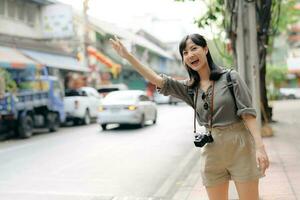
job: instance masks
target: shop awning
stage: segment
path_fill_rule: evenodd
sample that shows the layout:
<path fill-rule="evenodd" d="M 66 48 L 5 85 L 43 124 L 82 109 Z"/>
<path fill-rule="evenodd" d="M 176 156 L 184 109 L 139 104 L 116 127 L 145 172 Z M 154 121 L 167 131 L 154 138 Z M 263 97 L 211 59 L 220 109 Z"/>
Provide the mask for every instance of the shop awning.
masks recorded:
<path fill-rule="evenodd" d="M 89 70 L 88 68 L 82 67 L 77 59 L 69 56 L 65 56 L 56 54 L 52 54 L 48 53 L 40 52 L 29 50 L 22 50 L 23 53 L 31 58 L 44 65 L 48 67 L 50 67 L 67 70 L 73 71 L 88 72 Z"/>
<path fill-rule="evenodd" d="M 42 65 L 26 56 L 22 54 L 23 53 L 18 50 L 13 48 L 8 47 L 0 46 L 0 67 L 5 68 L 12 68 L 19 69 L 30 68 L 41 67 Z"/>
<path fill-rule="evenodd" d="M 121 70 L 121 65 L 114 62 L 109 58 L 102 53 L 100 51 L 93 47 L 89 46 L 87 49 L 89 55 L 95 57 L 97 61 L 102 63 L 109 68 L 111 68 L 112 73 L 115 75 L 119 74 Z"/>

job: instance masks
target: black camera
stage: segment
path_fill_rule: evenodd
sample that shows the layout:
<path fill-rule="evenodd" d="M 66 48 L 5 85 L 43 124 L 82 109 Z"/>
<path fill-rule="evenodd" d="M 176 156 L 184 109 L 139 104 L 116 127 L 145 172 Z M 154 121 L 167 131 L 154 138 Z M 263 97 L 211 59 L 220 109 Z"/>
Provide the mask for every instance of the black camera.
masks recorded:
<path fill-rule="evenodd" d="M 212 143 L 214 141 L 212 135 L 209 133 L 197 133 L 195 136 L 195 138 L 194 143 L 196 147 L 202 147 L 207 143 Z"/>

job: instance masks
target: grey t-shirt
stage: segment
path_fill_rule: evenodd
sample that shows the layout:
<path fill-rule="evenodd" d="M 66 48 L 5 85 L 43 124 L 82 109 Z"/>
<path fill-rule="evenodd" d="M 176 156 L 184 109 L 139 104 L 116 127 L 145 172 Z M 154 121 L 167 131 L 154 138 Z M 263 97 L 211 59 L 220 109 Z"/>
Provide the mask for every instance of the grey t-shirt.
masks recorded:
<path fill-rule="evenodd" d="M 236 71 L 231 71 L 231 76 L 233 84 L 234 93 L 236 100 L 237 111 L 234 104 L 234 100 L 230 91 L 228 87 L 228 83 L 226 77 L 227 70 L 226 72 L 225 70 L 219 80 L 215 81 L 214 95 L 214 99 L 212 127 L 217 127 L 224 126 L 241 121 L 241 114 L 248 114 L 256 116 L 256 112 L 252 105 L 252 101 L 250 92 L 245 82 L 244 82 Z M 162 88 L 158 88 L 158 92 L 164 95 L 171 95 L 180 99 L 184 101 L 189 105 L 193 107 L 193 99 L 191 95 L 190 96 L 191 91 L 187 85 L 187 81 L 179 81 L 165 75 L 161 75 L 164 80 Z M 207 89 L 206 93 L 199 88 L 197 102 L 197 120 L 199 124 L 203 126 L 208 127 L 208 123 L 209 119 L 212 93 L 212 85 Z M 207 102 L 209 107 L 206 111 L 204 108 L 204 103 Z M 202 99 L 203 92 L 207 98 Z"/>

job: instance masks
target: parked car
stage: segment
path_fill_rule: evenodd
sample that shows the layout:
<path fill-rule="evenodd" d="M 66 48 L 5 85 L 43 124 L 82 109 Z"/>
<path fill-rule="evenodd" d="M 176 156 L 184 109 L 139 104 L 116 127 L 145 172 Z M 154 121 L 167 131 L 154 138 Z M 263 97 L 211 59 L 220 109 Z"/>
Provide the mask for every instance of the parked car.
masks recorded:
<path fill-rule="evenodd" d="M 105 97 L 109 92 L 123 90 L 128 90 L 128 89 L 127 85 L 120 83 L 122 84 L 114 84 L 104 85 L 100 86 L 97 90 L 99 94 L 103 97 Z"/>
<path fill-rule="evenodd" d="M 181 100 L 175 97 L 171 96 L 165 96 L 157 92 L 154 92 L 153 97 L 154 102 L 156 102 L 158 104 L 175 104 L 175 105 L 179 102 L 181 102 Z"/>
<path fill-rule="evenodd" d="M 98 122 L 101 126 L 103 130 L 106 130 L 108 124 L 135 124 L 139 125 L 144 128 L 145 122 L 150 121 L 155 125 L 157 118 L 157 111 L 156 104 L 152 101 L 149 98 L 144 91 L 138 90 L 124 90 L 122 91 L 117 91 L 111 92 L 103 99 L 102 104 L 99 109 L 98 118 Z"/>
<path fill-rule="evenodd" d="M 300 99 L 300 88 L 280 88 L 279 93 L 281 99 Z"/>
<path fill-rule="evenodd" d="M 65 94 L 64 103 L 66 118 L 67 121 L 73 121 L 75 125 L 76 124 L 89 124 L 91 123 L 91 119 L 97 119 L 98 109 L 101 104 L 101 101 L 102 97 L 98 94 L 97 90 L 91 87 L 82 87 L 78 89 L 76 89 L 66 90 Z"/>

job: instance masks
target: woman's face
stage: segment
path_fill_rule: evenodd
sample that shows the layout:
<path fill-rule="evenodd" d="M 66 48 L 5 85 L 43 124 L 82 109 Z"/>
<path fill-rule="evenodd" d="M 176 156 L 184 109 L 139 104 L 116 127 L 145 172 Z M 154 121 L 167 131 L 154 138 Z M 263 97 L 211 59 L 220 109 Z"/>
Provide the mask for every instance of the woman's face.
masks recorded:
<path fill-rule="evenodd" d="M 183 51 L 183 60 L 186 65 L 195 71 L 197 71 L 201 70 L 204 66 L 208 66 L 207 64 L 207 60 L 206 56 L 208 49 L 207 47 L 202 47 L 197 45 L 190 39 L 189 38 L 186 42 L 186 47 Z"/>

